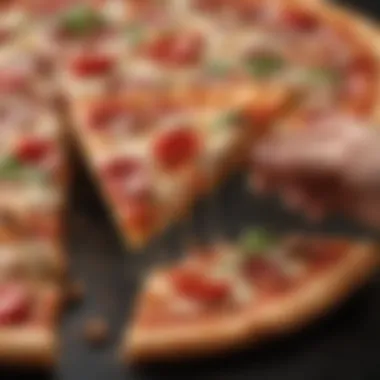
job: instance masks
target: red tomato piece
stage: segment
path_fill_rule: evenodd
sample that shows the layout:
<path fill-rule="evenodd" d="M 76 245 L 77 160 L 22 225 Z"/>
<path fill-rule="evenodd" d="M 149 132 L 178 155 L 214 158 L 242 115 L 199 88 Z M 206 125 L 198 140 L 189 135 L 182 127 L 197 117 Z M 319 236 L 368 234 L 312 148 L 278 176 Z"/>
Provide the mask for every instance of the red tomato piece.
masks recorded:
<path fill-rule="evenodd" d="M 88 77 L 102 75 L 109 73 L 113 68 L 116 60 L 112 57 L 104 55 L 84 55 L 76 57 L 71 63 L 70 69 L 74 74 L 80 77 Z"/>
<path fill-rule="evenodd" d="M 199 152 L 200 148 L 200 141 L 195 131 L 190 128 L 182 127 L 164 132 L 157 140 L 153 148 L 154 152 L 153 153 L 159 164 L 160 164 L 165 168 L 171 170 L 177 169 L 189 163 L 195 159 Z"/>
<path fill-rule="evenodd" d="M 50 141 L 38 139 L 26 139 L 20 143 L 16 150 L 16 157 L 23 162 L 32 163 L 36 164 L 44 160 L 52 151 L 52 144 Z"/>
<path fill-rule="evenodd" d="M 197 33 L 191 33 L 179 34 L 173 33 L 171 34 L 165 34 L 159 37 L 150 44 L 147 48 L 147 53 L 149 57 L 164 64 L 179 66 L 196 64 L 200 60 L 204 46 L 204 41 L 201 35 Z"/>
<path fill-rule="evenodd" d="M 102 173 L 106 180 L 112 181 L 119 180 L 123 180 L 132 176 L 140 172 L 142 168 L 141 163 L 136 160 L 132 158 L 126 157 L 121 157 L 113 160 L 107 163 L 102 169 Z"/>
<path fill-rule="evenodd" d="M 247 261 L 244 268 L 244 274 L 260 289 L 264 291 L 272 292 L 276 292 L 285 290 L 290 286 L 290 281 L 285 274 L 278 265 L 262 257 L 255 257 Z"/>
<path fill-rule="evenodd" d="M 221 301 L 225 299 L 230 295 L 231 289 L 230 284 L 225 281 L 213 279 L 208 277 L 201 273 L 185 269 L 174 272 L 171 275 L 172 282 L 175 288 L 180 295 L 193 300 L 208 303 Z"/>
<path fill-rule="evenodd" d="M 317 16 L 309 12 L 303 10 L 285 9 L 282 15 L 282 21 L 284 25 L 291 28 L 296 31 L 301 32 L 312 32 L 318 29 L 320 25 L 320 21 Z"/>
<path fill-rule="evenodd" d="M 30 314 L 31 304 L 30 295 L 25 287 L 19 284 L 12 283 L 8 283 L 0 286 L 0 325 L 12 325 L 21 323 L 27 320 Z"/>

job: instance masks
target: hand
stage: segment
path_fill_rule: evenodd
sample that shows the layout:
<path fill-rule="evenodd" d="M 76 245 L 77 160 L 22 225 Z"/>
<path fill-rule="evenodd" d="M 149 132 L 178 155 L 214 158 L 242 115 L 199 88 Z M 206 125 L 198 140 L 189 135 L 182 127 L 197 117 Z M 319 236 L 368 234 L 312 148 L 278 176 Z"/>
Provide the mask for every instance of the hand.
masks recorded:
<path fill-rule="evenodd" d="M 278 191 L 287 206 L 292 209 L 303 209 L 310 218 L 319 219 L 331 212 L 342 212 L 361 221 L 374 225 L 380 226 L 380 133 L 369 126 L 359 125 L 354 120 L 346 118 L 338 118 L 327 120 L 321 120 L 313 125 L 309 125 L 292 131 L 277 132 L 263 140 L 255 149 L 252 156 L 253 166 L 253 182 L 255 189 L 259 192 L 269 192 Z"/>

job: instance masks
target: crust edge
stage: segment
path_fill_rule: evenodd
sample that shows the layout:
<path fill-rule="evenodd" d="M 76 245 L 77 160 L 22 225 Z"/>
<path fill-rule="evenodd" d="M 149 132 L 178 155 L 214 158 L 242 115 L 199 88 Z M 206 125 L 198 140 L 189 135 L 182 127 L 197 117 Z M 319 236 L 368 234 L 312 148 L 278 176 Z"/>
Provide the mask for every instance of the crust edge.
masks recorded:
<path fill-rule="evenodd" d="M 354 246 L 344 262 L 328 271 L 325 275 L 317 277 L 305 287 L 301 287 L 296 293 L 275 302 L 264 308 L 258 313 L 249 313 L 242 317 L 229 319 L 226 323 L 204 328 L 197 326 L 193 328 L 180 329 L 170 328 L 156 332 L 150 331 L 145 332 L 133 327 L 130 331 L 126 331 L 121 349 L 121 357 L 124 362 L 139 362 L 176 359 L 205 355 L 223 351 L 249 343 L 253 344 L 277 336 L 293 332 L 300 329 L 345 300 L 368 279 L 379 263 L 378 247 L 363 243 Z"/>

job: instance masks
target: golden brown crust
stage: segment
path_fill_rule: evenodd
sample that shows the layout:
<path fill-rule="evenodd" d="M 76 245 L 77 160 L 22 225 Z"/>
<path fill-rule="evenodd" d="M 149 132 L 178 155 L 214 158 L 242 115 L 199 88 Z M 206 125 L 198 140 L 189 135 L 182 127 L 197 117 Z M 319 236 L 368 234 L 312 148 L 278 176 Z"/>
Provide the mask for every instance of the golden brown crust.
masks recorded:
<path fill-rule="evenodd" d="M 220 323 L 187 325 L 185 329 L 180 327 L 170 326 L 160 329 L 149 329 L 139 328 L 138 321 L 125 333 L 122 349 L 123 360 L 136 362 L 151 360 L 162 360 L 197 356 L 222 351 L 248 343 L 255 343 L 278 335 L 292 332 L 301 328 L 344 300 L 370 276 L 379 262 L 378 252 L 375 246 L 363 243 L 355 245 L 339 265 L 335 265 L 319 275 L 311 279 L 298 289 L 262 307 L 258 311 L 254 308 L 245 312 L 232 317 L 225 318 L 221 316 Z"/>
<path fill-rule="evenodd" d="M 0 328 L 0 363 L 9 366 L 19 365 L 23 366 L 40 367 L 48 368 L 56 363 L 58 355 L 58 343 L 56 331 L 49 328 L 22 327 L 10 328 Z"/>

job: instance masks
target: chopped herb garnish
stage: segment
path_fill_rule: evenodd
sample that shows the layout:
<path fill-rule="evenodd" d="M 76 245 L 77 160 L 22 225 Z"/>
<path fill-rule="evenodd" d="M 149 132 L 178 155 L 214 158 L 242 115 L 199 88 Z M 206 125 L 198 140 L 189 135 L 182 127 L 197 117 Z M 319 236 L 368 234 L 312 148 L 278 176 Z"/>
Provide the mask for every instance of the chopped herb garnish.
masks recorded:
<path fill-rule="evenodd" d="M 267 252 L 276 242 L 277 238 L 266 230 L 258 228 L 259 229 L 250 230 L 246 231 L 242 236 L 240 240 L 240 245 L 242 250 L 245 254 L 254 255 L 259 255 Z"/>
<path fill-rule="evenodd" d="M 318 68 L 312 68 L 308 70 L 307 69 L 306 75 L 307 81 L 310 82 L 317 84 L 328 85 L 332 85 L 339 84 L 340 80 L 341 80 L 341 76 L 337 70 L 330 68 L 316 67 Z"/>
<path fill-rule="evenodd" d="M 34 181 L 38 182 L 45 181 L 46 177 L 44 172 L 32 167 L 25 165 L 13 157 L 10 157 L 0 162 L 0 178 L 4 180 L 19 181 L 25 180 Z"/>
<path fill-rule="evenodd" d="M 255 56 L 257 57 L 252 57 L 247 60 L 245 65 L 247 70 L 250 75 L 256 78 L 267 78 L 273 75 L 283 68 L 285 64 L 284 60 L 280 57 L 274 56 Z"/>
<path fill-rule="evenodd" d="M 137 45 L 142 42 L 142 41 L 144 37 L 144 31 L 142 26 L 138 24 L 131 24 L 126 27 L 125 32 L 126 37 L 131 44 L 133 45 Z"/>
<path fill-rule="evenodd" d="M 105 20 L 102 15 L 90 7 L 83 5 L 74 8 L 69 11 L 62 16 L 61 23 L 62 28 L 66 31 L 75 36 L 82 36 L 90 34 L 97 30 L 101 28 L 105 25 Z"/>
<path fill-rule="evenodd" d="M 224 127 L 229 126 L 234 126 L 244 124 L 245 120 L 243 113 L 240 111 L 231 111 L 222 115 L 216 120 L 215 125 L 216 128 Z"/>

